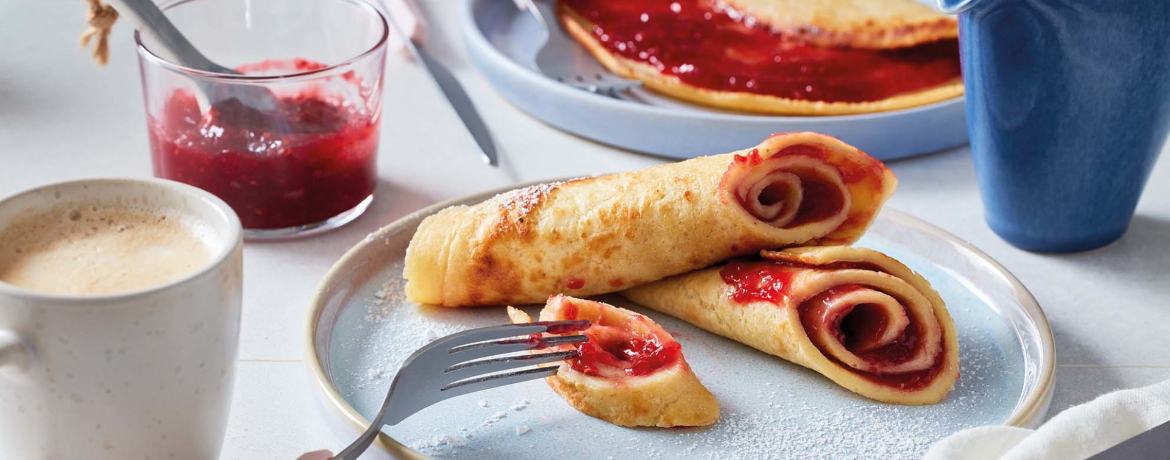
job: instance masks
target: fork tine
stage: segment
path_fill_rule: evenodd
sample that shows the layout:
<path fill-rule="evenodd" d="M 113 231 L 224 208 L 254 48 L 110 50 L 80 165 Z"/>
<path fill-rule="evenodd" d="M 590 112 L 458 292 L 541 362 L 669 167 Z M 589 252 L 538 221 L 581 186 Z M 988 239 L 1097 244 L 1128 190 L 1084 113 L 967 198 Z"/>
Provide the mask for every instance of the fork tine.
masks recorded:
<path fill-rule="evenodd" d="M 551 376 L 557 373 L 559 366 L 550 366 L 548 367 L 540 367 L 499 374 L 494 374 L 455 382 L 445 385 L 440 390 L 444 398 L 448 398 L 497 387 Z"/>
<path fill-rule="evenodd" d="M 537 339 L 530 337 L 504 339 L 496 341 L 475 343 L 461 346 L 451 350 L 452 363 L 464 362 L 496 355 L 502 355 L 516 352 L 550 347 L 559 345 L 583 342 L 587 340 L 587 336 L 581 335 L 571 336 L 550 336 Z"/>
<path fill-rule="evenodd" d="M 615 89 L 625 89 L 642 86 L 642 82 L 633 80 L 629 80 L 619 77 L 606 77 L 602 79 L 605 84 Z"/>
<path fill-rule="evenodd" d="M 540 341 L 524 338 L 519 339 L 508 339 L 496 342 L 489 342 L 490 345 L 475 344 L 464 346 L 469 348 L 458 349 L 458 354 L 450 353 L 452 359 L 446 362 L 455 363 L 482 358 L 495 355 L 500 355 L 535 349 L 540 347 L 541 343 Z"/>
<path fill-rule="evenodd" d="M 580 354 L 576 350 L 566 351 L 517 355 L 471 361 L 454 365 L 446 369 L 444 376 L 451 382 L 456 382 L 464 379 L 525 367 L 556 362 L 575 357 Z"/>
<path fill-rule="evenodd" d="M 630 83 L 615 83 L 617 84 L 602 83 L 594 80 L 583 83 L 571 82 L 562 82 L 565 84 L 572 87 L 583 90 L 600 94 L 609 94 L 615 92 L 620 92 L 630 88 L 640 86 L 640 82 Z"/>
<path fill-rule="evenodd" d="M 457 333 L 442 339 L 445 344 L 451 346 L 452 348 L 468 344 L 504 338 L 530 335 L 541 333 L 547 330 L 547 326 L 532 325 L 532 323 L 526 324 L 510 324 L 469 330 Z"/>
<path fill-rule="evenodd" d="M 629 79 L 604 69 L 600 69 L 593 72 L 587 72 L 580 76 L 584 81 L 607 86 L 622 87 L 637 86 L 643 83 L 637 80 Z"/>
<path fill-rule="evenodd" d="M 590 323 L 586 320 L 574 320 L 570 321 L 541 322 L 518 324 L 511 324 L 468 330 L 441 339 L 443 344 L 450 346 L 453 351 L 465 345 L 513 337 L 526 336 L 547 332 L 550 327 L 562 329 L 566 332 L 570 331 L 581 330 L 588 327 Z"/>
<path fill-rule="evenodd" d="M 607 95 L 643 84 L 639 81 L 622 78 L 603 66 L 560 27 L 553 1 L 534 2 L 530 0 L 525 0 L 528 9 L 547 34 L 544 43 L 538 50 L 534 60 L 538 71 L 556 80 L 576 88 Z"/>
<path fill-rule="evenodd" d="M 597 75 L 597 81 L 608 86 L 619 88 L 626 88 L 643 85 L 641 81 L 629 79 L 612 73 L 602 73 Z"/>
<path fill-rule="evenodd" d="M 585 82 L 581 82 L 571 80 L 562 82 L 568 86 L 570 86 L 579 89 L 592 92 L 598 92 L 605 89 L 595 83 Z"/>

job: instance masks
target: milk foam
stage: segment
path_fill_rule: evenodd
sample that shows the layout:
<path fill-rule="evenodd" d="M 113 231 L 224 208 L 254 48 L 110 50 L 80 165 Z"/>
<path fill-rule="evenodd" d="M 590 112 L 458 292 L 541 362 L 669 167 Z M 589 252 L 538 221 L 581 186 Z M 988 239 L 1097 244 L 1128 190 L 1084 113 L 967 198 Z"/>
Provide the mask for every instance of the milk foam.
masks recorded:
<path fill-rule="evenodd" d="M 57 205 L 46 211 L 29 211 L 14 218 L 0 232 L 0 281 L 37 292 L 76 295 L 99 295 L 141 290 L 175 281 L 208 265 L 213 255 L 212 233 L 206 224 L 190 217 L 162 210 L 125 205 L 97 204 Z"/>

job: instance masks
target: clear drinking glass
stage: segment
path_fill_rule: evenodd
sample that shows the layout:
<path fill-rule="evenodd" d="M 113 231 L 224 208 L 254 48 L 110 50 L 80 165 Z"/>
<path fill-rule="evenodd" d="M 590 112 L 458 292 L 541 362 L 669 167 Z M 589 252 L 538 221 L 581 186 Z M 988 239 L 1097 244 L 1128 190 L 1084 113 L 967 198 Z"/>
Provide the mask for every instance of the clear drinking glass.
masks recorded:
<path fill-rule="evenodd" d="M 372 201 L 376 180 L 376 163 L 388 27 L 378 10 L 361 0 L 174 0 L 159 5 L 180 30 L 209 60 L 244 74 L 217 73 L 188 68 L 165 59 L 151 39 L 136 33 L 155 176 L 195 185 L 222 198 L 237 212 L 249 238 L 278 237 L 332 229 L 358 217 Z M 240 94 L 243 87 L 263 88 L 276 97 L 266 105 L 223 95 Z"/>

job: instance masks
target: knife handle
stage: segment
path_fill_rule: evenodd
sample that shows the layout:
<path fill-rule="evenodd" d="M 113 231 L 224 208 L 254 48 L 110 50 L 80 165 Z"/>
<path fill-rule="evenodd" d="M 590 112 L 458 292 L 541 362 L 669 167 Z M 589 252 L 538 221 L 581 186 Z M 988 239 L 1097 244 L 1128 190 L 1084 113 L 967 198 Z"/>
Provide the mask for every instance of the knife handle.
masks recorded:
<path fill-rule="evenodd" d="M 392 17 L 393 21 L 401 28 L 403 35 L 407 36 L 417 47 L 424 44 L 428 27 L 420 8 L 415 0 L 381 0 L 382 12 L 387 15 Z M 405 57 L 411 58 L 411 55 L 405 43 L 402 43 L 397 34 L 391 33 L 388 38 L 388 47 Z"/>

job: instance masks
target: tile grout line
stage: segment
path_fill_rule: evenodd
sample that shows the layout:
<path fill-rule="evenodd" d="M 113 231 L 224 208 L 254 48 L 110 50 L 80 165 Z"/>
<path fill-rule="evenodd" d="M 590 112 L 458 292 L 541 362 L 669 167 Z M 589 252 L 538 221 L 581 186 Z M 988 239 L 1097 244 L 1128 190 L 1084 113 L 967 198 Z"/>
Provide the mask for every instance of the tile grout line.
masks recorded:
<path fill-rule="evenodd" d="M 238 359 L 237 362 L 262 363 L 304 363 L 303 359 Z"/>
<path fill-rule="evenodd" d="M 1097 369 L 1159 369 L 1170 370 L 1170 365 L 1105 365 L 1083 364 L 1057 364 L 1056 367 L 1061 368 L 1074 368 Z"/>

